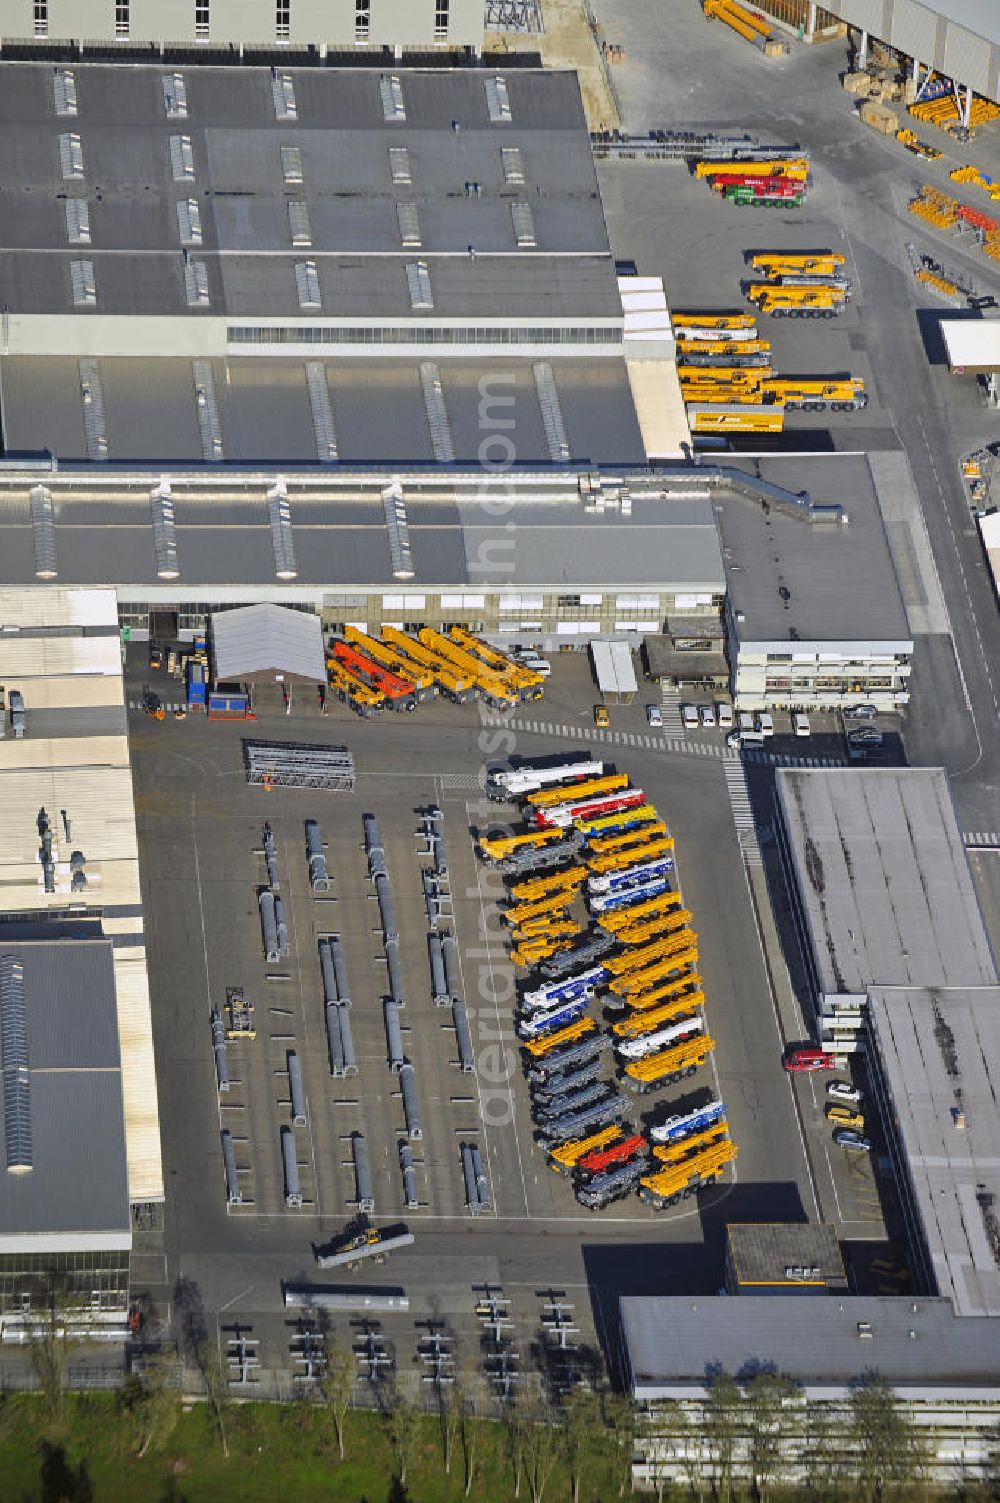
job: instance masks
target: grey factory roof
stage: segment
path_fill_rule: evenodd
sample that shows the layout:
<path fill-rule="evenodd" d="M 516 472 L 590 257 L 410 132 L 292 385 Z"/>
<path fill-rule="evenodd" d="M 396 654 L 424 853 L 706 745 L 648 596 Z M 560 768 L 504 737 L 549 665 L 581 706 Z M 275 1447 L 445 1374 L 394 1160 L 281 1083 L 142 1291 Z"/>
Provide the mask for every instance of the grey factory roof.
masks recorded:
<path fill-rule="evenodd" d="M 23 997 L 26 1019 L 31 1168 L 22 1172 L 0 1172 L 0 1252 L 42 1251 L 62 1237 L 64 1246 L 128 1246 L 130 1234 L 125 1129 L 111 940 L 80 938 L 22 943 L 6 939 L 0 923 L 0 959 L 19 963 L 23 969 Z M 6 1037 L 4 1043 L 5 1085 L 9 1079 Z M 5 1095 L 5 1136 L 11 1122 Z"/>
<path fill-rule="evenodd" d="M 872 989 L 868 1014 L 884 1083 L 892 1098 L 894 1142 L 905 1167 L 940 1294 L 951 1298 L 959 1315 L 1000 1315 L 1000 1080 L 1000 985 L 971 989 L 948 987 Z"/>
<path fill-rule="evenodd" d="M 212 616 L 212 645 L 214 676 L 217 681 L 271 679 L 277 676 L 291 680 L 326 684 L 327 678 L 321 623 L 317 616 L 267 602 L 217 613 Z"/>
<path fill-rule="evenodd" d="M 956 1318 L 950 1300 L 837 1296 L 826 1294 L 790 1308 L 786 1301 L 773 1295 L 717 1296 L 624 1297 L 620 1301 L 621 1325 L 635 1396 L 643 1401 L 702 1389 L 712 1371 L 720 1368 L 733 1375 L 771 1365 L 812 1390 L 842 1391 L 865 1372 L 874 1370 L 903 1392 L 912 1385 L 928 1397 L 936 1389 L 1000 1388 L 1000 1348 L 995 1321 L 986 1317 Z"/>
<path fill-rule="evenodd" d="M 293 559 L 279 554 L 265 483 L 219 474 L 217 485 L 188 486 L 175 477 L 171 491 L 176 574 L 159 575 L 149 481 L 137 480 L 101 497 L 77 493 L 68 470 L 44 479 L 53 497 L 55 562 L 60 583 L 112 585 L 128 596 L 166 577 L 177 597 L 227 586 L 288 588 L 311 587 L 310 600 L 318 590 L 401 587 L 394 576 L 385 506 L 377 480 L 340 494 L 333 484 L 306 492 L 289 481 L 287 513 Z M 524 501 L 501 492 L 497 499 L 454 500 L 442 478 L 440 491 L 421 494 L 403 484 L 413 587 L 471 587 L 504 591 L 526 584 L 650 587 L 720 594 L 725 582 L 711 505 L 707 500 L 635 499 L 629 517 L 611 508 L 601 515 L 573 496 L 575 476 L 569 472 L 562 495 L 544 499 L 538 487 L 522 481 Z M 0 510 L 0 584 L 32 582 L 36 565 L 27 491 L 38 477 L 27 476 L 22 494 L 6 497 Z"/>
<path fill-rule="evenodd" d="M 728 1256 L 738 1284 L 746 1288 L 756 1286 L 778 1286 L 814 1294 L 818 1284 L 846 1288 L 844 1264 L 835 1230 L 827 1224 L 803 1223 L 731 1223 L 727 1226 Z"/>
<path fill-rule="evenodd" d="M 907 642 L 911 636 L 883 524 L 871 470 L 863 453 L 815 456 L 767 457 L 755 462 L 727 456 L 727 464 L 758 471 L 762 477 L 794 491 L 807 489 L 815 503 L 841 503 L 847 515 L 847 525 L 817 524 L 772 506 L 765 512 L 760 503 L 736 494 L 722 494 L 718 514 L 729 583 L 731 607 L 741 644 L 804 642 Z"/>
<path fill-rule="evenodd" d="M 405 70 L 400 79 L 406 119 L 386 121 L 379 91 L 384 69 L 290 70 L 296 115 L 278 120 L 269 67 L 195 68 L 184 71 L 188 113 L 169 119 L 164 108 L 163 67 L 75 64 L 76 113 L 56 114 L 51 66 L 8 66 L 0 109 L 0 175 L 5 206 L 0 266 L 9 315 L 73 311 L 69 261 L 83 257 L 94 263 L 96 313 L 206 316 L 188 304 L 184 280 L 185 253 L 206 264 L 210 312 L 313 320 L 319 315 L 411 316 L 404 262 L 420 256 L 430 260 L 435 316 L 622 315 L 577 79 L 571 72 L 512 72 L 507 79 L 511 119 L 491 122 L 485 86 L 490 74 L 463 69 Z M 315 259 L 321 287 L 320 307 L 300 308 L 294 263 Z M 68 243 L 65 196 L 87 201 L 89 240 Z M 196 205 L 197 229 L 182 246 L 176 205 L 190 199 Z M 535 244 L 520 243 L 511 210 L 516 203 L 529 206 Z M 404 246 L 398 205 L 416 210 L 417 248 Z M 304 203 L 307 234 L 293 242 L 289 203 Z M 79 161 L 67 171 L 60 138 L 79 137 Z M 390 171 L 390 148 L 406 148 L 405 170 Z M 184 163 L 173 161 L 171 142 L 183 141 Z"/>
<path fill-rule="evenodd" d="M 223 461 L 245 464 L 319 464 L 322 435 L 315 426 L 304 360 L 258 358 L 209 361 Z M 112 463 L 161 465 L 202 464 L 204 453 L 196 381 L 190 360 L 110 358 L 96 361 L 108 458 Z M 410 360 L 328 360 L 323 364 L 340 465 L 431 465 L 436 458 L 417 358 Z M 496 431 L 500 436 L 486 452 L 486 462 L 502 463 L 512 455 L 518 464 L 550 464 L 551 457 L 530 360 L 493 359 L 485 361 L 442 360 L 438 368 L 447 423 L 457 463 L 482 464 L 481 447 Z M 7 449 L 17 452 L 51 451 L 64 463 L 89 458 L 87 421 L 93 421 L 93 406 L 84 403 L 79 362 L 72 358 L 13 356 L 1 360 Z M 571 458 L 579 463 L 644 464 L 645 456 L 623 358 L 604 357 L 590 361 L 565 358 L 554 364 L 553 373 Z M 505 426 L 483 425 L 483 380 L 512 407 L 497 408 Z"/>
<path fill-rule="evenodd" d="M 872 986 L 994 986 L 997 974 L 943 769 L 877 769 L 778 769 L 777 796 L 799 899 L 821 992 L 861 995 Z"/>

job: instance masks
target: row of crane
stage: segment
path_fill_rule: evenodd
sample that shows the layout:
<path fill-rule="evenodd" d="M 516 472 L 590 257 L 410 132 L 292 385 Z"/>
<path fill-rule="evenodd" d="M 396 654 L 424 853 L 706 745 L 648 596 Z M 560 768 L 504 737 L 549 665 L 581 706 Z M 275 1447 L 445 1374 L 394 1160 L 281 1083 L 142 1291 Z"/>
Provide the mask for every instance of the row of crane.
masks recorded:
<path fill-rule="evenodd" d="M 629 1102 L 619 1086 L 637 1094 L 658 1090 L 694 1075 L 716 1047 L 705 1025 L 705 994 L 698 971 L 698 935 L 673 879 L 675 842 L 655 808 L 625 774 L 600 762 L 579 759 L 494 773 L 487 787 L 494 798 L 520 803 L 525 828 L 480 835 L 479 854 L 508 878 L 509 903 L 503 915 L 510 931 L 512 960 L 526 972 L 517 1016 L 538 1139 L 552 1168 L 570 1176 L 578 1201 L 595 1211 L 634 1191 L 655 1207 L 671 1205 L 717 1178 L 736 1156 L 721 1102 L 675 1118 L 646 1134 L 628 1126 Z M 590 1011 L 597 993 L 604 993 L 605 1015 L 600 1021 Z M 614 1062 L 615 1080 L 606 1075 L 609 1053 Z"/>
<path fill-rule="evenodd" d="M 460 704 L 479 699 L 494 709 L 509 710 L 525 701 L 541 699 L 545 677 L 463 628 L 454 625 L 443 631 L 425 626 L 414 634 L 383 624 L 379 638 L 349 624 L 329 640 L 326 663 L 329 686 L 338 697 L 364 718 L 380 714 L 386 708 L 411 714 L 419 704 L 439 694 Z"/>

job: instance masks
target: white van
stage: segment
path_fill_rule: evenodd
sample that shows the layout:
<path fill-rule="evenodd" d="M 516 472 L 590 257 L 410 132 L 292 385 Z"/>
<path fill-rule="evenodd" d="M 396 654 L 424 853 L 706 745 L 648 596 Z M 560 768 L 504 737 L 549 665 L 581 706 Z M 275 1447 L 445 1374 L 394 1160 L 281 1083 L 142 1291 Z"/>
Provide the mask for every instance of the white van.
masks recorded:
<path fill-rule="evenodd" d="M 754 726 L 754 717 L 750 712 L 739 711 L 739 734 L 742 745 L 762 745 L 765 739 L 763 732 Z"/>
<path fill-rule="evenodd" d="M 533 653 L 526 652 L 518 655 L 517 661 L 523 666 L 545 678 L 551 674 L 551 662 Z"/>

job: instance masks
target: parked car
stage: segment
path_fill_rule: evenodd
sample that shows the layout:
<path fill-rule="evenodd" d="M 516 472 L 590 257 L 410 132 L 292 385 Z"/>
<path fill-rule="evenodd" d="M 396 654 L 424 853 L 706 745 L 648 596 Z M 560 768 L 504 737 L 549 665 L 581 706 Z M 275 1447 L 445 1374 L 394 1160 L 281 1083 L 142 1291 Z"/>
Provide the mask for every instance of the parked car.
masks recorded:
<path fill-rule="evenodd" d="M 862 1114 L 848 1106 L 834 1103 L 828 1103 L 825 1110 L 827 1119 L 838 1126 L 858 1130 L 864 1130 L 865 1120 Z"/>
<path fill-rule="evenodd" d="M 840 1081 L 830 1081 L 826 1087 L 828 1096 L 838 1100 L 857 1104 L 862 1100 L 861 1092 L 848 1082 Z"/>
<path fill-rule="evenodd" d="M 869 1152 L 872 1146 L 870 1140 L 861 1133 L 850 1128 L 841 1128 L 834 1132 L 833 1137 L 834 1142 L 839 1146 L 859 1151 Z"/>
<path fill-rule="evenodd" d="M 646 716 L 648 725 L 652 728 L 662 728 L 663 722 L 662 711 L 660 707 L 654 704 L 650 704 L 646 706 Z"/>
<path fill-rule="evenodd" d="M 163 648 L 155 642 L 150 642 L 149 647 L 149 665 L 152 670 L 158 670 L 162 669 L 164 661 Z"/>
<path fill-rule="evenodd" d="M 694 706 L 689 704 L 681 706 L 682 722 L 685 730 L 689 730 L 697 728 L 698 724 L 698 712 Z"/>
<path fill-rule="evenodd" d="M 795 712 L 792 716 L 792 726 L 795 737 L 809 737 L 811 733 L 811 726 L 808 716 L 802 712 Z"/>
<path fill-rule="evenodd" d="M 883 739 L 882 732 L 876 727 L 868 725 L 850 731 L 848 735 L 848 742 L 853 747 L 877 747 L 882 745 Z"/>
<path fill-rule="evenodd" d="M 594 705 L 593 716 L 595 728 L 608 728 L 610 725 L 610 716 L 608 708 L 602 704 Z"/>
<path fill-rule="evenodd" d="M 834 1067 L 835 1059 L 832 1053 L 813 1046 L 801 1046 L 788 1051 L 782 1059 L 783 1068 L 789 1073 L 811 1072 Z"/>
<path fill-rule="evenodd" d="M 846 707 L 843 711 L 844 718 L 864 720 L 873 720 L 877 718 L 878 710 L 876 706 L 868 703 L 862 703 Z"/>
<path fill-rule="evenodd" d="M 774 728 L 773 717 L 769 712 L 761 711 L 756 718 L 757 722 L 757 727 L 763 736 L 768 737 L 773 736 L 774 732 Z"/>
<path fill-rule="evenodd" d="M 714 704 L 703 704 L 699 706 L 699 712 L 701 725 L 706 728 L 714 728 L 716 725 L 716 716 Z"/>
<path fill-rule="evenodd" d="M 728 750 L 737 751 L 741 748 L 744 739 L 740 732 L 734 730 L 729 733 L 726 738 L 726 744 Z"/>
<path fill-rule="evenodd" d="M 718 723 L 720 728 L 727 730 L 732 728 L 734 724 L 734 711 L 732 705 L 727 703 L 723 703 L 718 706 Z"/>

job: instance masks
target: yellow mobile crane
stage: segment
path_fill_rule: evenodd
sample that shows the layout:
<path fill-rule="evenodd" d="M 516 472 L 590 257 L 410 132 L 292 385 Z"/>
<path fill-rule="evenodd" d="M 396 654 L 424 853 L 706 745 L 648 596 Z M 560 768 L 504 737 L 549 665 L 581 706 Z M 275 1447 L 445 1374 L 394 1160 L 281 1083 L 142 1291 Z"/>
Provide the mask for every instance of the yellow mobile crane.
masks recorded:
<path fill-rule="evenodd" d="M 694 1074 L 715 1049 L 715 1040 L 707 1034 L 699 1034 L 658 1053 L 630 1063 L 624 1070 L 624 1079 L 627 1086 L 642 1093 L 661 1088 Z"/>
<path fill-rule="evenodd" d="M 527 922 L 539 917 L 553 915 L 563 916 L 564 912 L 576 899 L 578 895 L 576 889 L 557 893 L 533 904 L 522 904 L 506 909 L 502 915 L 503 920 L 512 928 L 521 928 Z"/>
<path fill-rule="evenodd" d="M 520 903 L 531 903 L 541 901 L 548 896 L 563 892 L 571 892 L 582 886 L 587 876 L 586 867 L 574 866 L 556 873 L 543 875 L 514 885 L 510 888 L 510 897 Z"/>
<path fill-rule="evenodd" d="M 658 1005 L 670 998 L 682 1000 L 687 1006 L 688 997 L 700 992 L 703 984 L 700 975 L 692 970 L 678 979 L 653 988 L 649 990 L 629 995 L 628 1004 L 631 1010 L 630 1016 L 636 1013 L 654 1009 Z"/>
<path fill-rule="evenodd" d="M 765 251 L 753 254 L 750 258 L 750 265 L 753 270 L 768 278 L 784 275 L 807 274 L 834 276 L 846 263 L 845 254 L 826 250 L 808 252 Z"/>
<path fill-rule="evenodd" d="M 745 313 L 723 314 L 701 313 L 672 313 L 672 322 L 675 329 L 682 329 L 694 327 L 725 331 L 755 329 L 755 320 L 753 316 Z"/>
<path fill-rule="evenodd" d="M 646 1011 L 631 1014 L 623 1020 L 613 1025 L 613 1032 L 619 1037 L 625 1039 L 639 1037 L 646 1033 L 654 1032 L 663 1024 L 689 1013 L 693 1013 L 703 1009 L 705 1002 L 704 993 L 700 991 L 687 993 L 657 1008 L 651 1008 Z"/>
<path fill-rule="evenodd" d="M 611 855 L 651 839 L 659 838 L 667 834 L 667 827 L 661 820 L 627 832 L 622 835 L 594 839 L 588 843 L 588 854 L 595 856 Z"/>
<path fill-rule="evenodd" d="M 762 399 L 778 401 L 788 410 L 800 409 L 818 411 L 828 407 L 834 410 L 862 410 L 868 402 L 862 378 L 844 375 L 828 377 L 791 377 L 785 376 L 764 381 L 760 388 Z"/>
<path fill-rule="evenodd" d="M 335 694 L 358 713 L 367 718 L 380 714 L 385 706 L 385 695 L 379 690 L 375 689 L 353 675 L 336 660 L 331 658 L 327 660 L 327 671 L 328 681 Z"/>
<path fill-rule="evenodd" d="M 686 928 L 679 933 L 643 946 L 627 949 L 618 954 L 603 959 L 601 963 L 620 982 L 636 973 L 640 973 L 651 966 L 681 953 L 696 943 L 698 934 Z"/>
<path fill-rule="evenodd" d="M 817 286 L 781 286 L 769 283 L 752 283 L 747 294 L 751 301 L 755 302 L 761 313 L 779 317 L 833 317 L 846 308 L 848 295 L 845 290 L 832 284 Z"/>
<path fill-rule="evenodd" d="M 682 383 L 723 383 L 732 385 L 751 384 L 764 380 L 775 374 L 770 363 L 751 366 L 747 365 L 699 365 L 678 363 L 676 367 L 677 376 Z"/>
<path fill-rule="evenodd" d="M 697 1153 L 720 1140 L 728 1137 L 728 1124 L 724 1117 L 706 1129 L 673 1143 L 653 1145 L 652 1155 L 662 1163 L 669 1165 L 677 1165 L 688 1161 Z"/>
<path fill-rule="evenodd" d="M 539 849 L 557 842 L 565 837 L 565 832 L 561 829 L 540 829 L 509 836 L 482 837 L 479 842 L 479 849 L 484 858 L 491 863 L 496 864 L 518 851 Z"/>
<path fill-rule="evenodd" d="M 544 682 L 542 675 L 511 658 L 479 637 L 454 624 L 448 630 L 448 637 L 469 654 L 479 659 L 491 669 L 501 675 L 522 699 L 538 699 L 542 697 Z"/>
<path fill-rule="evenodd" d="M 589 1153 L 612 1145 L 624 1139 L 625 1133 L 622 1127 L 616 1124 L 602 1129 L 582 1139 L 570 1140 L 548 1151 L 549 1165 L 557 1172 L 566 1174 L 571 1173 L 576 1164 Z"/>
<path fill-rule="evenodd" d="M 687 949 L 667 957 L 639 972 L 629 972 L 616 981 L 614 991 L 629 1001 L 633 995 L 640 995 L 650 990 L 656 982 L 667 979 L 698 964 L 698 950 L 695 944 Z"/>
<path fill-rule="evenodd" d="M 674 933 L 686 929 L 694 916 L 690 910 L 681 909 L 643 920 L 617 932 L 616 937 L 621 944 L 628 946 L 641 945 L 656 937 Z"/>
<path fill-rule="evenodd" d="M 427 651 L 417 639 L 394 627 L 384 624 L 381 628 L 382 639 L 398 651 L 402 663 L 409 661 L 431 673 L 435 681 L 446 695 L 457 702 L 467 702 L 477 696 L 476 686 L 469 677 L 456 671 L 453 666 L 442 663 L 438 657 Z"/>
<path fill-rule="evenodd" d="M 610 932 L 617 934 L 636 923 L 657 914 L 671 912 L 679 908 L 683 901 L 681 894 L 675 891 L 670 891 L 655 896 L 626 909 L 612 910 L 599 916 L 601 927 Z"/>
<path fill-rule="evenodd" d="M 597 1032 L 598 1025 L 592 1018 L 584 1017 L 572 1023 L 534 1039 L 529 1040 L 523 1047 L 534 1059 L 541 1059 L 562 1045 L 574 1042 Z"/>
<path fill-rule="evenodd" d="M 755 160 L 723 161 L 702 160 L 695 164 L 695 178 L 720 176 L 735 177 L 781 177 L 803 182 L 808 178 L 809 164 L 807 158 L 790 158 L 761 161 Z"/>
<path fill-rule="evenodd" d="M 589 861 L 588 865 L 591 872 L 601 875 L 624 870 L 635 864 L 659 859 L 673 850 L 675 842 L 672 836 L 643 842 L 636 846 L 609 855 L 599 856 Z"/>
<path fill-rule="evenodd" d="M 685 357 L 695 357 L 702 356 L 732 358 L 735 362 L 742 358 L 748 358 L 771 354 L 771 342 L 762 339 L 721 341 L 714 339 L 704 339 L 697 337 L 685 337 L 682 330 L 676 341 L 678 353 Z"/>
<path fill-rule="evenodd" d="M 488 666 L 481 660 L 433 628 L 423 626 L 418 633 L 418 639 L 424 648 L 453 670 L 469 678 L 482 698 L 501 708 L 512 708 L 519 702 L 519 692 L 512 687 L 507 678 Z"/>
<path fill-rule="evenodd" d="M 573 784 L 568 788 L 564 785 L 554 788 L 542 789 L 527 795 L 526 802 L 534 808 L 545 808 L 559 805 L 568 801 L 568 795 L 574 800 L 581 800 L 599 795 L 626 789 L 629 784 L 628 774 L 610 774 L 601 777 Z"/>
<path fill-rule="evenodd" d="M 660 1209 L 675 1205 L 717 1179 L 727 1165 L 735 1160 L 739 1151 L 731 1140 L 725 1139 L 700 1153 L 682 1164 L 665 1168 L 641 1179 L 639 1189 L 640 1198 Z"/>

